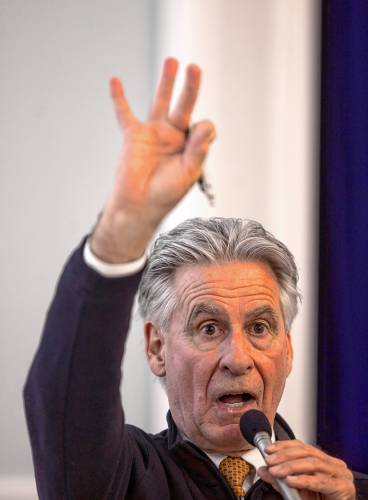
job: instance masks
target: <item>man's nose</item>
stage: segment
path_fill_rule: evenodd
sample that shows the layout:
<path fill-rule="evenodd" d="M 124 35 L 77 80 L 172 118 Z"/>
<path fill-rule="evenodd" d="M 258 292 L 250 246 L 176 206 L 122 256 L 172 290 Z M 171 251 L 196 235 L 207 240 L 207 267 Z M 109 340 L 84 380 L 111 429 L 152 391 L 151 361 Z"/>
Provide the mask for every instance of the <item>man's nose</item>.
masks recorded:
<path fill-rule="evenodd" d="M 250 342 L 242 328 L 237 328 L 229 335 L 227 340 L 222 347 L 223 348 L 219 365 L 221 369 L 228 370 L 234 375 L 242 375 L 255 367 L 254 358 L 254 348 Z"/>

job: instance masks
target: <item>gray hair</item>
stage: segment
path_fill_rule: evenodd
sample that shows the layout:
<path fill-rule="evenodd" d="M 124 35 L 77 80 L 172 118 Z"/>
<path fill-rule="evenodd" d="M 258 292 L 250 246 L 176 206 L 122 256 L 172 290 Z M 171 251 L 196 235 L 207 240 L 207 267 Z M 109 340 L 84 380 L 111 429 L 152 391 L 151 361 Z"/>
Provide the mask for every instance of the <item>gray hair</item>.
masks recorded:
<path fill-rule="evenodd" d="M 168 327 L 177 304 L 177 299 L 173 285 L 173 281 L 176 269 L 185 265 L 217 264 L 222 262 L 243 261 L 258 261 L 269 265 L 276 277 L 280 288 L 280 299 L 286 330 L 288 332 L 297 313 L 301 296 L 297 288 L 298 274 L 294 259 L 287 247 L 268 232 L 257 222 L 248 219 L 215 217 L 207 219 L 197 218 L 186 220 L 170 231 L 159 236 L 153 246 L 140 285 L 138 298 L 140 310 L 143 319 L 153 321 L 164 329 Z"/>

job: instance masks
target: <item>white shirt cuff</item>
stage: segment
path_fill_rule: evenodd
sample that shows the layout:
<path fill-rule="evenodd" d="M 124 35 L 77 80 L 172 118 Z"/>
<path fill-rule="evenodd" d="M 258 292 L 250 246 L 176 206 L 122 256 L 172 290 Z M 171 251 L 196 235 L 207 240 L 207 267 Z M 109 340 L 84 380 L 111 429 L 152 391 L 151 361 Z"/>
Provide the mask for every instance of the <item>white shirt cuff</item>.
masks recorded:
<path fill-rule="evenodd" d="M 128 276 L 136 273 L 142 270 L 146 262 L 147 258 L 146 254 L 136 260 L 125 263 L 119 264 L 115 264 L 107 263 L 101 260 L 92 253 L 89 242 L 87 239 L 83 251 L 83 255 L 85 263 L 91 268 L 101 275 L 105 277 L 115 278 L 120 277 Z"/>

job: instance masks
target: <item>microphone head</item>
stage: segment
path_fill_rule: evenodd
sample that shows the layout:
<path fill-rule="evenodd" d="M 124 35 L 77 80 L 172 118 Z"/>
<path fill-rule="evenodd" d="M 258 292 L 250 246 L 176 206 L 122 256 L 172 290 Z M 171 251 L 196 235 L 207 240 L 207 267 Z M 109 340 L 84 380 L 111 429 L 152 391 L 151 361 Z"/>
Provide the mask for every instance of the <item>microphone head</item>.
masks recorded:
<path fill-rule="evenodd" d="M 264 413 L 258 410 L 252 409 L 243 414 L 240 420 L 240 428 L 241 432 L 244 437 L 250 444 L 254 444 L 254 438 L 258 432 L 266 432 L 270 437 L 272 433 L 270 424 L 267 418 Z"/>

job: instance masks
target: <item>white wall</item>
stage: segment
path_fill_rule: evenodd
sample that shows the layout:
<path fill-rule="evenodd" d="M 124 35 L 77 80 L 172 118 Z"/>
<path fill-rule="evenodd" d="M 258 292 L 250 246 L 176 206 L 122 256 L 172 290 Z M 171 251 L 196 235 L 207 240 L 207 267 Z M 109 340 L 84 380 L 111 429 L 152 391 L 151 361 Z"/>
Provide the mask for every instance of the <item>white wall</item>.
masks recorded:
<path fill-rule="evenodd" d="M 294 328 L 295 350 L 295 369 L 289 383 L 282 409 L 300 436 L 313 440 L 314 434 L 314 361 L 314 229 L 316 186 L 314 182 L 316 125 L 314 115 L 317 33 L 319 25 L 316 0 L 66 0 L 59 2 L 44 0 L 1 0 L 0 5 L 0 125 L 1 219 L 0 257 L 2 264 L 0 378 L 2 382 L 1 398 L 0 499 L 35 498 L 32 479 L 26 477 L 33 471 L 22 406 L 21 392 L 28 368 L 37 345 L 45 314 L 61 267 L 67 255 L 92 225 L 110 188 L 121 141 L 108 95 L 108 78 L 116 73 L 122 77 L 134 109 L 143 118 L 148 108 L 153 88 L 153 78 L 164 55 L 175 55 L 185 62 L 192 60 L 204 66 L 204 80 L 197 116 L 213 118 L 218 130 L 218 139 L 208 162 L 209 176 L 216 194 L 216 207 L 211 209 L 198 191 L 194 190 L 168 222 L 167 227 L 187 216 L 216 214 L 243 216 L 258 219 L 290 246 L 300 266 L 302 289 L 305 297 L 303 311 Z M 148 374 L 145 365 L 140 323 L 136 320 L 129 343 L 124 376 L 125 402 L 128 420 L 147 429 L 159 429 L 164 423 L 161 390 Z"/>

